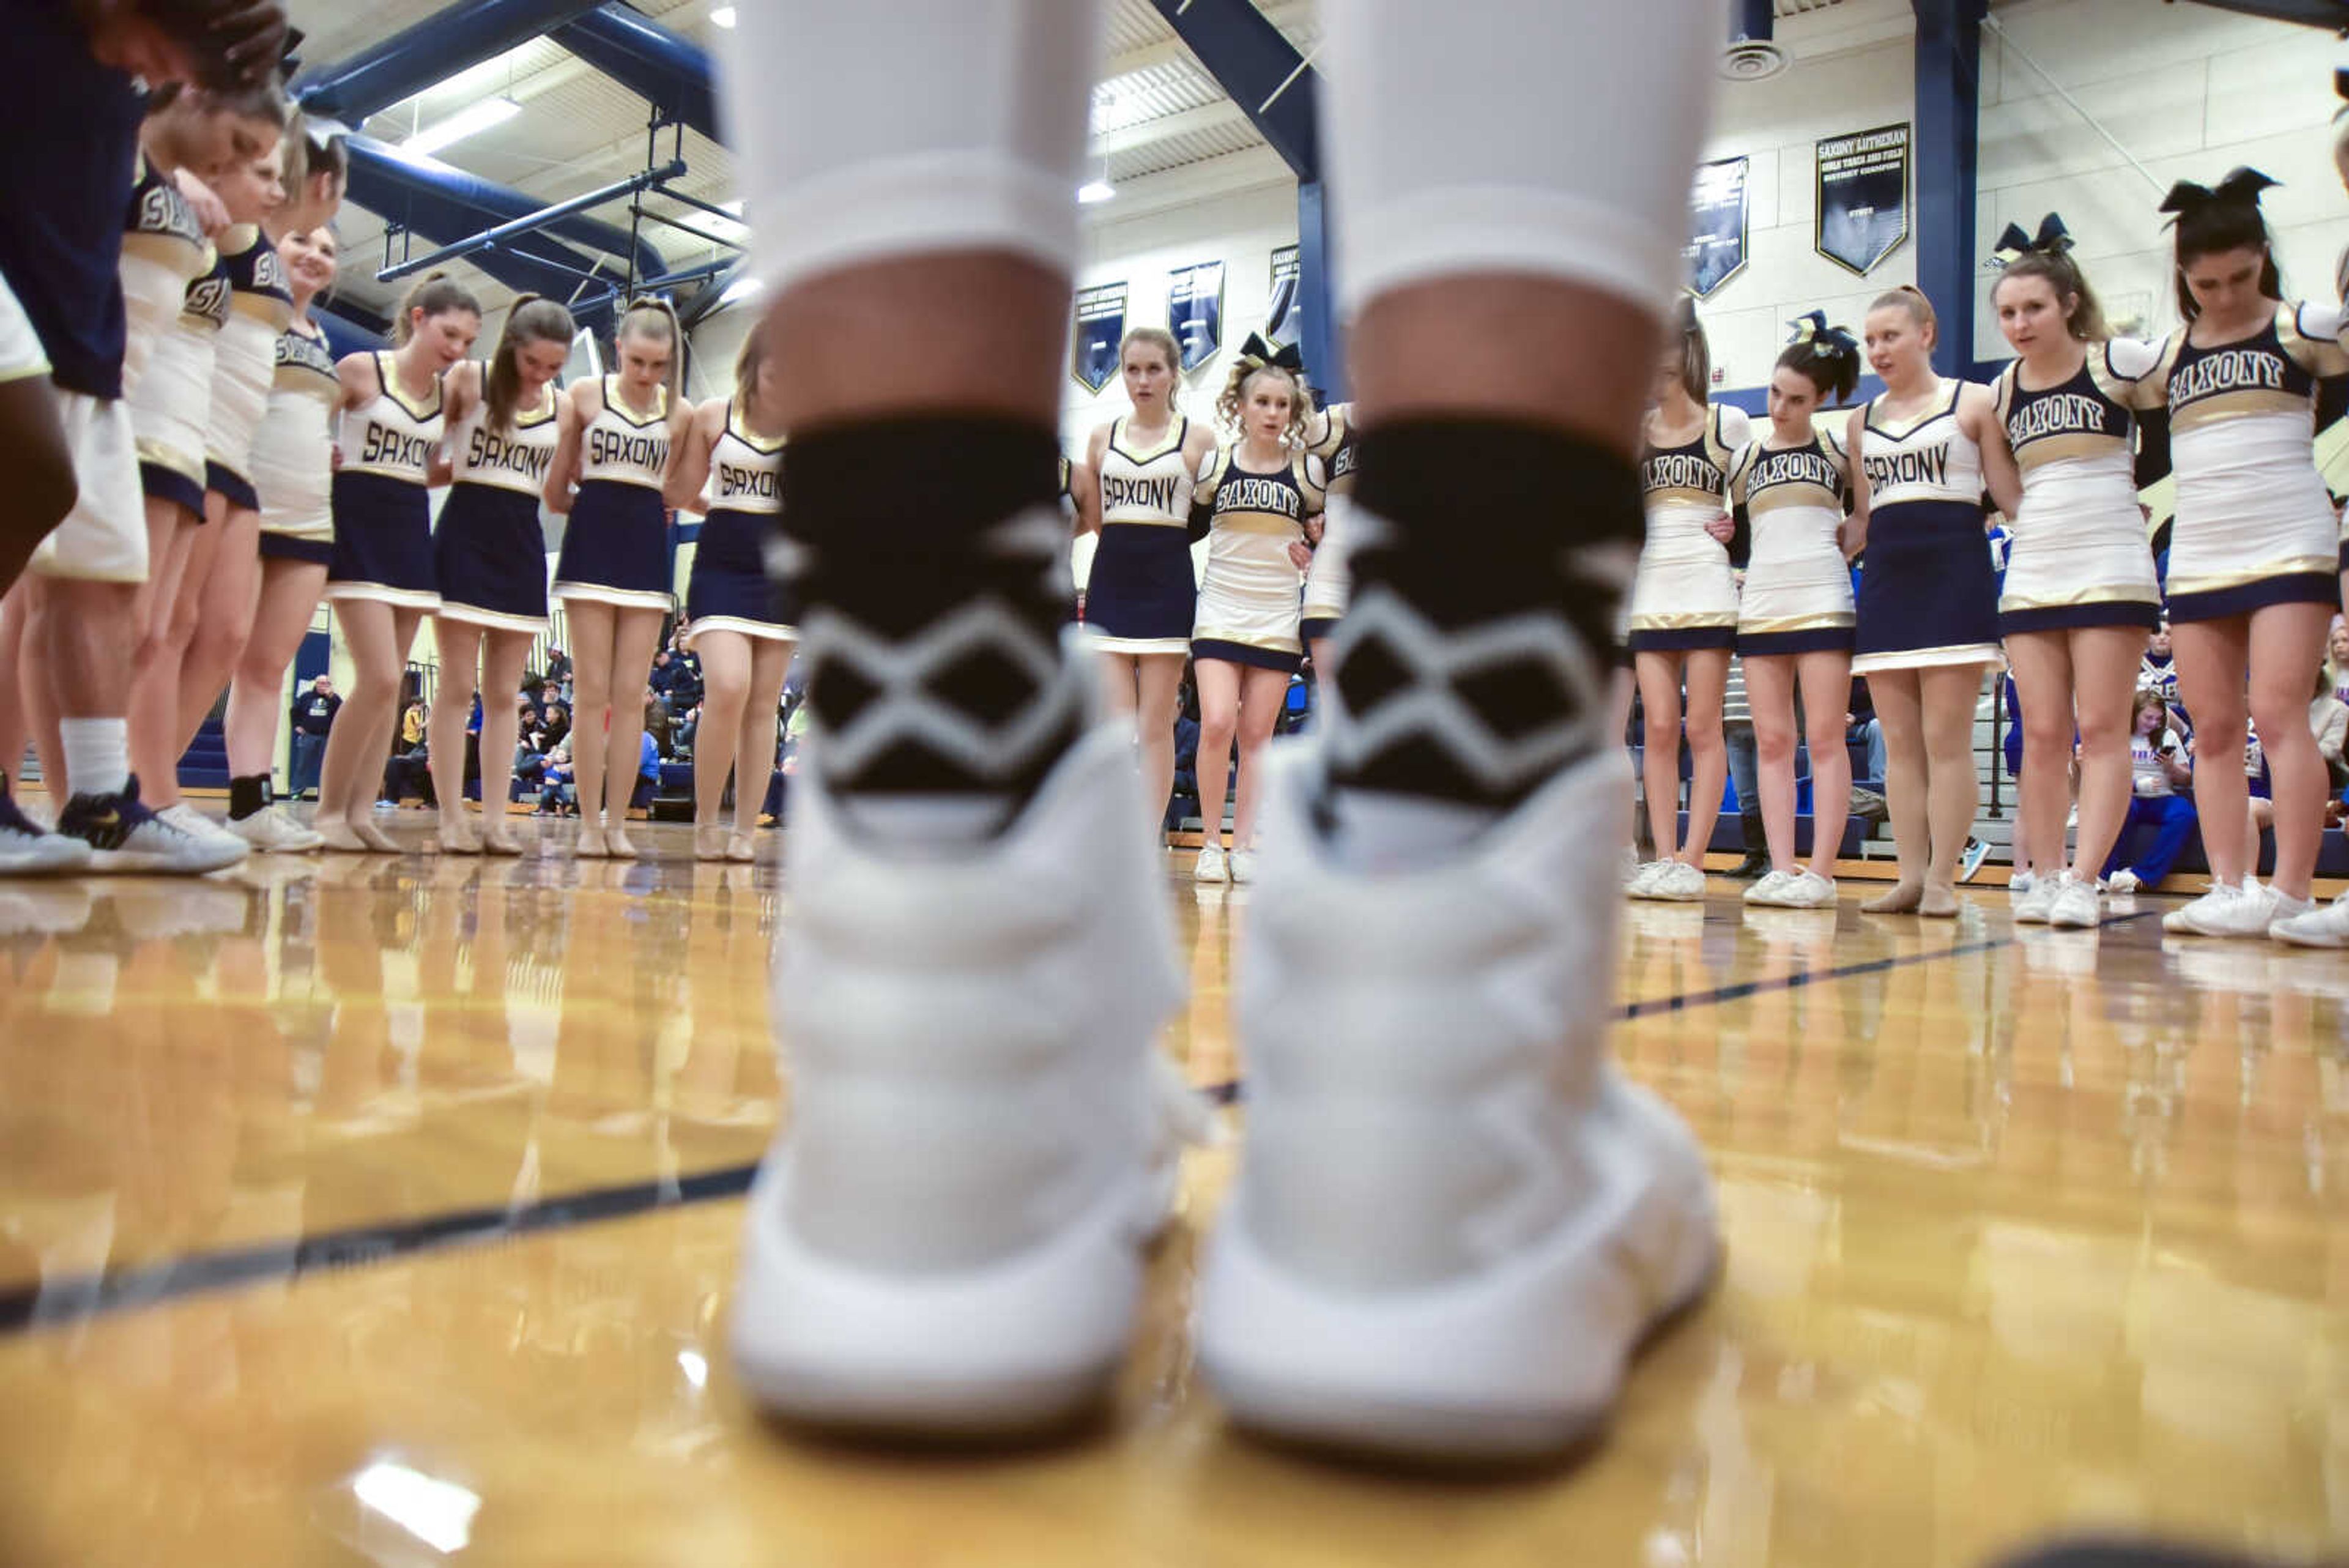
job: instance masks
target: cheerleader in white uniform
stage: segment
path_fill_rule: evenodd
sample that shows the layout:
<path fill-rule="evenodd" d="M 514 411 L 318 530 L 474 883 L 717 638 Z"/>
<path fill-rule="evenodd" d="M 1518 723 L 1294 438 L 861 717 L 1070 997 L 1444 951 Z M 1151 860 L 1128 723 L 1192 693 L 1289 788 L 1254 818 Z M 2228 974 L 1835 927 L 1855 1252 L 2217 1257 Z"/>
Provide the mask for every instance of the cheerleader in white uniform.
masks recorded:
<path fill-rule="evenodd" d="M 1210 543 L 1191 645 L 1201 716 L 1196 763 L 1204 843 L 1193 872 L 1197 881 L 1245 883 L 1252 879 L 1262 753 L 1286 701 L 1287 688 L 1302 663 L 1301 587 L 1324 503 L 1320 463 L 1301 447 L 1313 412 L 1302 375 L 1252 336 L 1216 407 L 1235 441 L 1216 452 L 1193 493 L 1193 527 L 1205 529 Z M 1222 825 L 1226 772 L 1237 736 L 1238 761 L 1231 854 L 1226 855 Z"/>
<path fill-rule="evenodd" d="M 228 306 L 214 340 L 212 379 L 205 436 L 204 526 L 196 531 L 171 612 L 167 650 L 146 677 L 153 710 L 134 691 L 132 715 L 133 756 L 143 729 L 158 723 L 171 762 L 158 776 L 152 798 L 157 811 L 190 831 L 223 832 L 212 819 L 178 803 L 176 765 L 229 682 L 252 623 L 259 580 L 259 500 L 251 480 L 252 452 L 274 381 L 276 346 L 292 317 L 292 302 L 281 259 L 263 223 L 287 202 L 286 153 L 299 145 L 298 137 L 281 137 L 264 156 L 236 161 L 212 183 L 235 223 L 215 238 L 229 291 Z"/>
<path fill-rule="evenodd" d="M 779 535 L 784 438 L 774 412 L 780 400 L 780 371 L 763 349 L 763 334 L 752 333 L 738 358 L 732 396 L 709 400 L 696 412 L 690 434 L 673 450 L 665 494 L 670 506 L 705 511 L 688 583 L 685 645 L 699 659 L 705 688 L 693 755 L 697 859 L 754 861 L 754 834 L 773 767 L 781 697 L 799 636 L 788 584 L 770 576 L 765 557 Z M 734 821 L 730 836 L 719 820 L 729 774 L 736 774 Z"/>
<path fill-rule="evenodd" d="M 661 493 L 670 450 L 690 432 L 691 407 L 678 396 L 684 337 L 667 304 L 642 301 L 627 309 L 615 333 L 620 372 L 572 385 L 565 392 L 560 443 L 545 494 L 551 510 L 569 514 L 553 591 L 565 605 L 575 696 L 572 738 L 581 825 L 574 850 L 583 857 L 633 856 L 624 827 L 636 780 L 646 690 L 663 621 L 674 607 L 668 522 Z"/>
<path fill-rule="evenodd" d="M 419 281 L 404 299 L 394 325 L 397 350 L 347 355 L 336 367 L 342 389 L 336 467 L 332 484 L 334 542 L 325 597 L 331 603 L 354 667 L 354 684 L 328 737 L 314 826 L 335 851 L 398 853 L 400 846 L 373 824 L 372 810 L 391 746 L 396 706 L 409 649 L 423 616 L 438 608 L 429 498 L 429 469 L 444 434 L 443 373 L 469 355 L 481 326 L 477 299 L 454 280 L 434 272 Z"/>
<path fill-rule="evenodd" d="M 2158 355 L 2152 346 L 2111 337 L 2095 297 L 2069 254 L 2071 241 L 2052 213 L 2033 240 L 2013 225 L 2001 239 L 2005 269 L 1992 296 L 2002 332 L 2018 355 L 1994 385 L 1996 406 L 2020 472 L 2022 493 L 1999 615 L 2024 724 L 2019 843 L 2017 869 L 2033 879 L 2014 905 L 2014 919 L 2082 929 L 2099 921 L 2096 877 L 2127 815 L 2135 774 L 2130 751 L 2136 679 L 2147 636 L 2160 624 L 2159 589 L 2138 497 L 2134 416 Z M 2077 850 L 2068 866 L 2064 851 L 2069 764 L 2076 727 L 2079 760 Z"/>
<path fill-rule="evenodd" d="M 1133 411 L 1093 430 L 1081 467 L 1095 476 L 1092 483 L 1072 486 L 1081 528 L 1098 534 L 1086 585 L 1085 618 L 1092 644 L 1103 657 L 1111 709 L 1133 717 L 1146 805 L 1154 833 L 1165 814 L 1174 772 L 1174 732 L 1180 684 L 1196 608 L 1197 581 L 1188 530 L 1195 477 L 1214 454 L 1216 435 L 1208 425 L 1191 421 L 1174 406 L 1179 385 L 1180 352 L 1171 334 L 1156 327 L 1129 331 L 1121 347 L 1122 377 Z"/>
<path fill-rule="evenodd" d="M 1322 464 L 1327 479 L 1323 529 L 1307 574 L 1300 626 L 1318 679 L 1326 677 L 1333 663 L 1327 641 L 1343 618 L 1350 599 L 1351 577 L 1347 557 L 1348 524 L 1358 443 L 1351 403 L 1334 405 L 1318 414 L 1309 450 Z"/>
<path fill-rule="evenodd" d="M 315 618 L 332 553 L 333 419 L 341 390 L 332 350 L 310 313 L 312 303 L 333 284 L 339 246 L 331 225 L 344 194 L 348 166 L 340 131 L 311 121 L 301 134 L 304 169 L 287 204 L 270 223 L 293 301 L 292 318 L 275 343 L 270 399 L 254 443 L 252 478 L 260 501 L 259 585 L 250 628 L 232 677 L 224 726 L 231 776 L 230 828 L 258 848 L 294 851 L 320 847 L 324 839 L 271 804 L 285 701 L 285 675 Z"/>
<path fill-rule="evenodd" d="M 2337 310 L 2284 302 L 2258 194 L 2270 182 L 2254 171 L 2237 170 L 2214 191 L 2181 182 L 2162 206 L 2177 215 L 2178 306 L 2187 324 L 2167 340 L 2154 375 L 2166 398 L 2177 504 L 2167 584 L 2181 700 L 2193 719 L 2197 755 L 2211 759 L 2242 750 L 2251 720 L 2264 742 L 2274 801 L 2276 849 L 2272 881 L 2258 884 L 2243 782 L 2230 768 L 2197 767 L 2196 804 L 2214 882 L 2210 892 L 2163 918 L 2165 929 L 2180 934 L 2255 937 L 2290 921 L 2282 938 L 2348 917 L 2326 909 L 2306 922 L 2328 777 L 2307 722 L 2310 680 L 2338 601 L 2337 521 L 2313 452 L 2316 382 L 2349 372 Z"/>
<path fill-rule="evenodd" d="M 1971 733 L 1982 673 L 2002 662 L 1998 643 L 1997 595 L 1980 503 L 1985 485 L 2002 514 L 2018 514 L 2020 485 L 1989 388 L 1939 377 L 1930 358 L 1938 335 L 1933 309 L 1922 292 L 1905 286 L 1876 300 L 1866 321 L 1866 353 L 1888 390 L 1851 416 L 1846 448 L 1858 458 L 1853 472 L 1857 542 L 1866 548 L 1857 596 L 1855 672 L 1867 676 L 1887 744 L 1887 797 L 1894 829 L 1900 879 L 1891 890 L 1863 907 L 1868 912 L 1954 917 L 1956 867 L 1979 801 Z"/>
<path fill-rule="evenodd" d="M 440 603 L 433 618 L 441 683 L 429 722 L 429 755 L 440 816 L 440 846 L 444 853 L 521 854 L 507 812 L 519 722 L 513 702 L 533 641 L 548 625 L 547 579 L 541 504 L 559 440 L 559 379 L 576 328 L 568 311 L 554 301 L 523 295 L 512 306 L 492 360 L 460 362 L 443 378 L 448 440 L 432 478 L 450 484 L 433 533 L 435 572 Z M 466 819 L 463 789 L 467 720 L 476 692 L 483 711 L 478 743 L 483 832 L 477 837 Z"/>
<path fill-rule="evenodd" d="M 1655 406 L 1645 421 L 1641 465 L 1648 527 L 1630 599 L 1629 642 L 1644 714 L 1646 806 L 1658 858 L 1630 880 L 1633 897 L 1681 901 L 1701 901 L 1704 891 L 1702 859 L 1723 795 L 1728 764 L 1721 711 L 1738 622 L 1738 597 L 1727 545 L 1733 530 L 1726 507 L 1727 474 L 1734 455 L 1751 438 L 1750 420 L 1740 409 L 1707 404 L 1711 369 L 1708 340 L 1690 302 L 1683 297 L 1677 310 L 1676 333 L 1659 370 Z M 1686 685 L 1685 732 L 1692 766 L 1685 840 L 1678 831 L 1679 753 Z"/>
<path fill-rule="evenodd" d="M 1744 894 L 1748 904 L 1797 908 L 1830 907 L 1837 898 L 1833 869 L 1847 814 L 1851 772 L 1837 718 L 1848 701 L 1855 618 L 1853 591 L 1843 544 L 1849 490 L 1847 457 L 1833 427 L 1816 423 L 1814 414 L 1849 397 L 1859 369 L 1857 343 L 1816 311 L 1797 324 L 1798 337 L 1779 357 L 1768 390 L 1771 429 L 1741 450 L 1730 476 L 1731 497 L 1751 541 L 1737 635 L 1753 714 L 1761 813 L 1773 868 Z M 1808 865 L 1796 864 L 1795 815 L 1796 685 L 1805 713 L 1824 716 L 1826 735 L 1812 737 L 1813 841 Z"/>

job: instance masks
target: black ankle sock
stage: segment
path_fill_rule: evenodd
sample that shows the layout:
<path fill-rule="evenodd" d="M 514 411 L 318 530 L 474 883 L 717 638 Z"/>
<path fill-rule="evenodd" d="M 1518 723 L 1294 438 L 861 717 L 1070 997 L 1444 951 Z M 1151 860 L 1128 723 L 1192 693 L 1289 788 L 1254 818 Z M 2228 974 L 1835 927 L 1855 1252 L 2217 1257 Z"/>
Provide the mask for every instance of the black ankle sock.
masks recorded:
<path fill-rule="evenodd" d="M 1075 737 L 1081 719 L 1081 686 L 1065 669 L 1059 639 L 1071 612 L 1064 526 L 1058 507 L 1058 442 L 1050 428 L 981 416 L 907 416 L 796 436 L 783 473 L 787 587 L 803 604 L 812 713 L 823 733 L 820 758 L 828 782 L 844 794 L 996 795 L 1023 801 Z"/>
<path fill-rule="evenodd" d="M 256 815 L 266 808 L 269 804 L 269 777 L 265 774 L 231 778 L 230 783 L 230 803 L 229 816 L 231 820 L 243 820 Z"/>
<path fill-rule="evenodd" d="M 1602 741 L 1617 612 L 1645 532 L 1637 468 L 1622 454 L 1550 427 L 1464 419 L 1420 419 L 1380 426 L 1362 436 L 1354 502 L 1365 515 L 1351 554 L 1353 599 L 1337 634 L 1332 675 L 1342 701 L 1329 731 L 1332 778 L 1338 786 L 1506 810 Z"/>

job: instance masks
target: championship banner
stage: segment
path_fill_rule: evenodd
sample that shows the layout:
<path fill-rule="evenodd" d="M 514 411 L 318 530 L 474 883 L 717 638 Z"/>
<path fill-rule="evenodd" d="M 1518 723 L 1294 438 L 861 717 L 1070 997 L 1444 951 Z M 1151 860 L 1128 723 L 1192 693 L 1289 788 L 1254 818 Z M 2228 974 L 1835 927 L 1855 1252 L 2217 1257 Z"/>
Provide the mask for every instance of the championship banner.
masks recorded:
<path fill-rule="evenodd" d="M 1302 311 L 1299 292 L 1301 275 L 1300 246 L 1289 245 L 1273 250 L 1270 261 L 1270 302 L 1264 336 L 1278 348 L 1299 343 L 1302 334 Z"/>
<path fill-rule="evenodd" d="M 1701 298 L 1708 298 L 1746 265 L 1748 243 L 1748 158 L 1741 156 L 1698 165 L 1691 200 L 1691 239 L 1684 252 L 1688 265 L 1688 286 Z"/>
<path fill-rule="evenodd" d="M 1119 351 L 1125 332 L 1127 284 L 1121 282 L 1081 290 L 1075 295 L 1075 325 L 1071 352 L 1071 373 L 1075 380 L 1097 395 L 1119 371 Z"/>
<path fill-rule="evenodd" d="M 1816 244 L 1818 253 L 1859 275 L 1866 275 L 1907 238 L 1910 151 L 1910 125 L 1903 123 L 1816 142 Z"/>
<path fill-rule="evenodd" d="M 1219 348 L 1224 297 L 1225 263 L 1214 262 L 1176 269 L 1169 275 L 1168 327 L 1180 347 L 1183 371 L 1191 372 L 1204 365 Z"/>

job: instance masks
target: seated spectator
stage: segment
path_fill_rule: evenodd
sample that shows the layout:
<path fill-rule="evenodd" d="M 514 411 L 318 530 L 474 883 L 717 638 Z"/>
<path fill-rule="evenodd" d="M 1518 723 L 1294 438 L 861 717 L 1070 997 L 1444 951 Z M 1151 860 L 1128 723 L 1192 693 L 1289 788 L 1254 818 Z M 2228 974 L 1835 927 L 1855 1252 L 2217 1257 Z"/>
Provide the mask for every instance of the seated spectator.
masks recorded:
<path fill-rule="evenodd" d="M 632 810 L 649 810 L 656 796 L 660 774 L 661 754 L 651 732 L 647 730 L 639 736 L 639 761 L 636 781 L 631 794 L 630 806 Z"/>
<path fill-rule="evenodd" d="M 438 807 L 437 796 L 429 771 L 429 754 L 425 732 L 429 720 L 429 707 L 422 702 L 410 703 L 402 721 L 400 742 L 387 762 L 379 796 L 379 805 L 399 805 L 412 794 L 429 807 Z"/>
<path fill-rule="evenodd" d="M 2329 631 L 2326 666 L 2331 678 L 2329 683 L 2334 696 L 2345 704 L 2349 704 L 2349 621 L 2336 616 Z"/>
<path fill-rule="evenodd" d="M 643 726 L 643 733 L 653 741 L 657 755 L 666 755 L 668 751 L 673 723 L 672 713 L 667 702 L 655 691 L 648 688 L 645 695 Z"/>
<path fill-rule="evenodd" d="M 2189 722 L 2179 702 L 2177 673 L 2172 654 L 2170 630 L 2166 618 L 2148 635 L 2147 649 L 2142 659 L 2137 684 L 2140 689 L 2150 688 L 2159 692 L 2168 711 L 2168 726 L 2184 732 Z"/>
<path fill-rule="evenodd" d="M 2309 711 L 2309 722 L 2320 753 L 2326 764 L 2333 789 L 2349 781 L 2349 765 L 2344 762 L 2344 742 L 2349 742 L 2349 706 L 2336 694 L 2336 673 L 2329 664 L 2318 670 Z"/>
<path fill-rule="evenodd" d="M 548 705 L 533 732 L 533 743 L 539 751 L 551 752 L 567 739 L 571 727 L 570 710 L 559 701 Z"/>
<path fill-rule="evenodd" d="M 543 815 L 571 815 L 576 814 L 575 783 L 570 748 L 566 740 L 554 747 L 545 759 L 543 773 L 539 812 Z"/>
<path fill-rule="evenodd" d="M 1881 783 L 1885 778 L 1886 745 L 1865 677 L 1853 678 L 1845 721 L 1847 744 L 1863 744 L 1867 759 L 1865 778 Z"/>
<path fill-rule="evenodd" d="M 2191 771 L 2178 733 L 2167 726 L 2168 708 L 2159 688 L 2144 688 L 2137 694 L 2132 729 L 2133 794 L 2129 811 L 2102 873 L 2116 895 L 2155 890 L 2167 877 L 2196 830 L 2197 815 L 2190 796 L 2178 793 L 2190 785 Z M 2121 847 L 2132 828 L 2147 824 L 2157 828 L 2153 846 L 2134 865 L 2121 867 Z"/>
<path fill-rule="evenodd" d="M 697 703 L 686 711 L 682 717 L 672 729 L 670 739 L 672 760 L 689 760 L 692 754 L 701 711 L 700 705 Z"/>

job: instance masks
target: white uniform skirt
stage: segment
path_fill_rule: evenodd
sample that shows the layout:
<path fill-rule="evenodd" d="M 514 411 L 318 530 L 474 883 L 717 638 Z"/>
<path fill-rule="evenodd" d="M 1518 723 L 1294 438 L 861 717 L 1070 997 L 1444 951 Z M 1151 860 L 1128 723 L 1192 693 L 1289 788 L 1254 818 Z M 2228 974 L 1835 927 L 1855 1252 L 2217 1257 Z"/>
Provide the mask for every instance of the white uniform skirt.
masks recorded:
<path fill-rule="evenodd" d="M 1353 504 L 1348 495 L 1330 493 L 1325 501 L 1324 532 L 1305 580 L 1302 613 L 1303 635 L 1309 641 L 1329 635 L 1344 615 L 1350 602 L 1351 575 L 1349 555 L 1349 528 Z"/>
<path fill-rule="evenodd" d="M 1669 504 L 1648 514 L 1646 542 L 1638 562 L 1630 599 L 1629 646 L 1633 652 L 1732 648 L 1735 643 L 1739 615 L 1738 594 L 1726 547 L 1705 532 L 1705 526 L 1721 510 Z"/>
<path fill-rule="evenodd" d="M 1774 656 L 1827 650 L 1850 650 L 1854 645 L 1856 613 L 1851 575 L 1837 541 L 1843 514 L 1824 506 L 1786 505 L 1770 508 L 1754 518 L 1752 552 L 1739 605 L 1735 646 L 1742 656 Z"/>
<path fill-rule="evenodd" d="M 2173 622 L 2229 618 L 2274 603 L 2338 601 L 2339 528 L 2323 477 L 2315 468 L 2306 420 L 2295 415 L 2244 417 L 2172 434 L 2178 505 L 2166 583 Z"/>
<path fill-rule="evenodd" d="M 2111 626 L 2152 628 L 2160 623 L 2160 593 L 2147 536 L 2130 472 L 2057 462 L 2027 477 L 1999 605 L 2001 635 Z"/>

